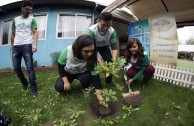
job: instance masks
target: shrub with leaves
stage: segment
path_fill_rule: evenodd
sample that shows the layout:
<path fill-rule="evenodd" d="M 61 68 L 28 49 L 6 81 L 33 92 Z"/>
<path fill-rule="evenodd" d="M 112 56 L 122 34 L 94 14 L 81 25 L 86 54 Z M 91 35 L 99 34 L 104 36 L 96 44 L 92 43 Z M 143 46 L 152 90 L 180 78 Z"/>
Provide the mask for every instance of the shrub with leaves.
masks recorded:
<path fill-rule="evenodd" d="M 118 78 L 118 76 L 119 78 L 118 73 L 124 65 L 126 61 L 125 60 L 125 59 L 121 57 L 117 57 L 115 61 L 114 59 L 113 62 L 108 62 L 110 63 L 104 62 L 103 64 L 99 64 L 96 68 L 96 72 L 99 73 L 105 73 L 105 76 L 108 77 L 109 75 L 113 75 L 113 76 Z"/>
<path fill-rule="evenodd" d="M 102 92 L 102 97 L 104 98 L 104 102 L 105 102 L 104 104 L 107 108 L 108 106 L 109 101 L 117 101 L 116 93 L 117 95 L 117 93 L 111 89 L 104 89 L 100 92 Z"/>
<path fill-rule="evenodd" d="M 52 66 L 57 66 L 58 64 L 58 59 L 61 53 L 62 52 L 54 52 L 50 54 L 50 55 L 52 59 Z"/>

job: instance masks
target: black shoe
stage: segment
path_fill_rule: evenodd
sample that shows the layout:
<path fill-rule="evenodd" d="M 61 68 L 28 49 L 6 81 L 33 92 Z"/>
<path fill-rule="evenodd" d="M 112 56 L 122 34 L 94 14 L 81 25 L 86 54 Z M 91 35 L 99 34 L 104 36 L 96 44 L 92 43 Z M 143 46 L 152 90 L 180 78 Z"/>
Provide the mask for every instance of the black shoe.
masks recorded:
<path fill-rule="evenodd" d="M 38 95 L 38 91 L 36 90 L 32 90 L 32 95 L 33 97 L 37 97 Z"/>
<path fill-rule="evenodd" d="M 109 83 L 107 83 L 109 86 L 116 87 L 116 84 L 113 82 Z"/>
<path fill-rule="evenodd" d="M 24 86 L 23 84 L 23 90 L 26 92 L 28 90 L 29 86 L 30 85 Z"/>

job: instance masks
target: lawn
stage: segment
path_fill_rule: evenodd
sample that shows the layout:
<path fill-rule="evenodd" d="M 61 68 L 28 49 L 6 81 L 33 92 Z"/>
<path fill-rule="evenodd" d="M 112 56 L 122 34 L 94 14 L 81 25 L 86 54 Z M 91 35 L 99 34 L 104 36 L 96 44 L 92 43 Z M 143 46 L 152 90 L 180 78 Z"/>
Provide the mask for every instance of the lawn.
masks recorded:
<path fill-rule="evenodd" d="M 82 93 L 79 88 L 78 81 L 74 81 L 72 86 L 72 90 L 66 94 L 58 94 L 54 89 L 54 85 L 56 78 L 58 74 L 56 70 L 48 70 L 50 71 L 37 72 L 37 82 L 39 90 L 39 95 L 37 98 L 33 98 L 30 91 L 24 92 L 20 83 L 18 79 L 15 75 L 5 76 L 0 76 L 0 111 L 4 109 L 3 115 L 11 117 L 12 121 L 11 126 L 73 126 L 74 124 L 78 126 L 147 126 L 194 126 L 194 92 L 190 89 L 181 87 L 168 83 L 152 79 L 149 84 L 145 91 L 141 92 L 142 102 L 140 106 L 130 108 L 130 106 L 128 106 L 123 102 L 122 93 L 127 93 L 127 87 L 124 83 L 124 79 L 122 73 L 121 73 L 119 78 L 114 79 L 117 84 L 124 87 L 121 91 L 113 87 L 112 89 L 117 92 L 118 102 L 123 105 L 118 114 L 104 118 L 100 118 L 93 115 L 90 109 L 91 108 L 91 104 L 96 98 L 93 91 L 92 94 L 89 98 L 84 98 Z M 140 79 L 136 84 L 131 87 L 133 91 L 139 90 L 141 81 Z M 104 87 L 111 88 L 105 85 L 102 78 L 102 83 Z M 135 109 L 139 108 L 139 110 Z"/>
<path fill-rule="evenodd" d="M 192 69 L 194 70 L 194 61 L 184 60 L 182 60 L 178 59 L 177 62 L 177 66 L 180 67 Z"/>

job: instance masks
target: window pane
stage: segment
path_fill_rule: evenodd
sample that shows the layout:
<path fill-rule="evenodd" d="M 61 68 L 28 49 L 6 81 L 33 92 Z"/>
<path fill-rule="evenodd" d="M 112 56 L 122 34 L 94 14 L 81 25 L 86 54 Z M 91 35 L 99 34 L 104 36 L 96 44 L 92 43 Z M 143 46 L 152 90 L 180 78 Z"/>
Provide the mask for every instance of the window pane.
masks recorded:
<path fill-rule="evenodd" d="M 78 14 L 77 18 L 76 27 L 76 37 L 77 37 L 83 34 L 86 34 L 86 31 L 89 26 L 90 26 L 91 22 L 91 17 L 89 16 L 79 16 Z"/>
<path fill-rule="evenodd" d="M 34 15 L 35 18 L 37 22 L 38 27 L 37 31 L 38 29 L 38 38 L 41 39 L 45 39 L 46 31 L 46 14 L 42 14 L 44 15 Z"/>
<path fill-rule="evenodd" d="M 11 27 L 10 26 L 12 21 L 11 20 L 9 21 L 4 21 L 3 24 L 3 32 L 2 41 L 2 45 L 10 43 L 10 37 L 11 33 L 10 35 L 11 31 Z"/>
<path fill-rule="evenodd" d="M 75 37 L 75 17 L 74 15 L 70 15 L 60 14 L 59 18 L 58 27 L 58 37 Z"/>

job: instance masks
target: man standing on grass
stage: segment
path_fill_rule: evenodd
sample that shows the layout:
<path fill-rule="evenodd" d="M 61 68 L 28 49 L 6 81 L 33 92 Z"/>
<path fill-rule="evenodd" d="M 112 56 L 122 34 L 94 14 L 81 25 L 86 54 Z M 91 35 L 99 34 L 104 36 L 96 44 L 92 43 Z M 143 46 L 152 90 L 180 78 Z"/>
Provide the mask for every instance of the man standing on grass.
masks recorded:
<path fill-rule="evenodd" d="M 115 30 L 111 27 L 112 23 L 112 17 L 111 13 L 107 12 L 102 12 L 104 13 L 101 13 L 98 19 L 98 23 L 97 23 L 94 25 L 90 26 L 88 30 L 87 29 L 87 34 L 94 38 L 95 38 L 96 42 L 97 51 L 99 52 L 103 60 L 108 62 L 112 62 L 112 60 L 116 60 L 117 55 L 118 51 L 118 47 L 117 43 L 116 34 Z M 112 81 L 112 75 L 111 75 L 106 78 L 106 83 L 112 86 L 116 86 L 115 85 Z M 101 64 L 104 62 L 98 57 L 98 62 Z M 111 51 L 110 49 L 111 46 Z M 112 55 L 111 53 L 112 50 Z"/>
<path fill-rule="evenodd" d="M 12 57 L 14 71 L 15 71 L 23 86 L 23 90 L 26 91 L 27 91 L 30 82 L 30 85 L 32 92 L 33 97 L 39 96 L 38 95 L 36 80 L 36 77 L 35 72 L 33 66 L 33 53 L 37 51 L 37 44 L 38 38 L 37 27 L 37 23 L 35 19 L 35 18 L 30 15 L 32 11 L 33 7 L 33 5 L 32 1 L 24 1 L 24 2 L 21 9 L 22 13 L 22 15 L 15 18 L 14 19 L 12 23 L 11 43 Z M 24 60 L 26 65 L 29 77 L 29 84 L 23 73 L 21 69 L 21 64 L 22 56 Z M 32 41 L 34 41 L 34 45 L 32 48 Z"/>

